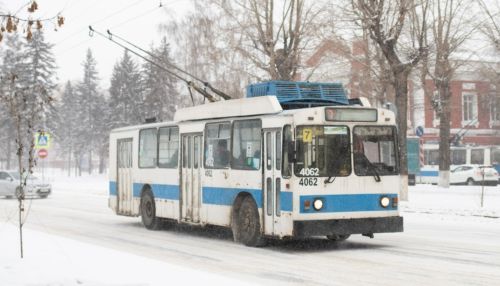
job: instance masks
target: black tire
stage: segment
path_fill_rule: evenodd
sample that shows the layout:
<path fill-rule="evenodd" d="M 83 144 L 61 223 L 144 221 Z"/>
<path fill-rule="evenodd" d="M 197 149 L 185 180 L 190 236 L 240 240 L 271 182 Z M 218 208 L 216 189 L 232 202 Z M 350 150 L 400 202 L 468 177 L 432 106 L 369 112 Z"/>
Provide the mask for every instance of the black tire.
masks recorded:
<path fill-rule="evenodd" d="M 473 179 L 472 178 L 468 178 L 465 184 L 469 186 L 473 186 L 475 183 Z"/>
<path fill-rule="evenodd" d="M 347 240 L 350 236 L 349 234 L 345 235 L 328 235 L 326 236 L 330 241 L 339 242 Z"/>
<path fill-rule="evenodd" d="M 141 198 L 140 208 L 141 218 L 142 222 L 145 227 L 150 230 L 158 230 L 161 225 L 160 219 L 156 215 L 156 210 L 154 198 L 153 194 L 150 190 L 146 190 L 142 193 Z"/>
<path fill-rule="evenodd" d="M 250 197 L 245 197 L 243 201 L 238 213 L 237 220 L 237 236 L 240 242 L 247 246 L 255 247 L 259 246 L 263 246 L 265 244 L 265 240 L 262 236 L 259 217 L 259 213 L 255 201 Z"/>
<path fill-rule="evenodd" d="M 41 200 L 42 199 L 45 199 L 49 196 L 46 194 L 42 195 L 40 195 Z"/>

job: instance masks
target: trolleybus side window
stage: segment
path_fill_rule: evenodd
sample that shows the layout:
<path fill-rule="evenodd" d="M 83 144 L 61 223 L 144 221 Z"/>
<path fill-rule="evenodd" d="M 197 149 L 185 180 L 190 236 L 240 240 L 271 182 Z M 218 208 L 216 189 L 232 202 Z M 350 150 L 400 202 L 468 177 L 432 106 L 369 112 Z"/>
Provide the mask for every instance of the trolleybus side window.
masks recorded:
<path fill-rule="evenodd" d="M 177 168 L 178 164 L 179 144 L 179 127 L 163 127 L 159 128 L 158 149 L 158 166 L 161 168 Z"/>
<path fill-rule="evenodd" d="M 424 150 L 424 161 L 425 165 L 438 165 L 439 163 L 439 150 Z"/>
<path fill-rule="evenodd" d="M 233 122 L 232 151 L 232 157 L 231 166 L 233 169 L 246 170 L 260 170 L 261 150 L 261 120 L 239 120 Z"/>
<path fill-rule="evenodd" d="M 293 151 L 293 146 L 291 126 L 287 124 L 284 128 L 283 133 L 283 152 L 282 161 L 283 165 L 282 176 L 285 177 L 290 177 L 291 175 L 292 162 L 289 162 L 289 152 Z"/>
<path fill-rule="evenodd" d="M 454 165 L 461 165 L 466 164 L 466 150 L 464 149 L 457 149 L 455 150 L 451 150 L 451 164 Z"/>
<path fill-rule="evenodd" d="M 500 164 L 500 149 L 496 149 L 492 148 L 491 150 L 490 157 L 490 163 L 494 165 L 499 164 Z"/>
<path fill-rule="evenodd" d="M 277 131 L 276 134 L 276 158 L 275 162 L 276 166 L 276 170 L 281 170 L 282 158 L 282 148 L 281 131 Z"/>
<path fill-rule="evenodd" d="M 271 133 L 269 132 L 267 133 L 266 134 L 266 168 L 267 170 L 271 170 L 272 166 L 272 159 L 273 155 L 272 153 L 273 151 L 272 146 Z"/>
<path fill-rule="evenodd" d="M 204 156 L 205 168 L 210 169 L 223 169 L 229 167 L 230 155 L 230 132 L 231 126 L 229 122 L 224 122 L 220 123 L 212 123 L 206 124 L 205 131 L 205 147 Z"/>
<path fill-rule="evenodd" d="M 388 175 L 393 175 L 398 174 L 398 169 L 396 147 L 396 131 L 394 127 L 390 126 L 355 126 L 353 133 L 353 153 L 355 174 L 359 176 Z"/>
<path fill-rule="evenodd" d="M 119 140 L 118 149 L 118 168 L 132 168 L 132 158 L 131 154 L 132 154 L 131 148 L 132 144 L 119 144 L 124 141 Z M 131 138 L 130 141 L 132 140 Z"/>
<path fill-rule="evenodd" d="M 157 128 L 152 128 L 150 129 L 146 129 L 140 130 L 139 137 L 139 168 L 152 168 L 156 167 L 157 161 Z"/>
<path fill-rule="evenodd" d="M 297 128 L 297 150 L 295 167 L 294 169 L 296 176 L 303 177 L 325 177 L 348 176 L 351 172 L 350 147 L 350 141 L 349 130 L 347 126 L 301 126 Z"/>
<path fill-rule="evenodd" d="M 484 164 L 484 149 L 472 149 L 471 152 L 471 164 Z"/>

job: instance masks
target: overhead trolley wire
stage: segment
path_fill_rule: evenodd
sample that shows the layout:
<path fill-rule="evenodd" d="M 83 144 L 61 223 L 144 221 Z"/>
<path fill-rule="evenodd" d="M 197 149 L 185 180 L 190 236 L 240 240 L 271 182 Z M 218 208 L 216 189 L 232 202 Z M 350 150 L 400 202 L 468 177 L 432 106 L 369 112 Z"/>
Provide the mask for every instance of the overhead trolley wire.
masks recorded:
<path fill-rule="evenodd" d="M 159 68 L 168 73 L 187 84 L 188 88 L 192 88 L 204 96 L 208 100 L 211 102 L 217 101 L 215 97 L 214 97 L 205 90 L 194 83 L 181 76 L 148 58 L 144 56 L 124 45 L 114 40 L 112 34 L 108 34 L 108 36 L 92 28 L 92 26 L 89 26 L 89 35 L 92 37 L 94 33 L 109 40 L 119 46 L 137 56 L 149 63 Z"/>
<path fill-rule="evenodd" d="M 178 71 L 202 83 L 203 83 L 204 86 L 208 88 L 216 94 L 226 100 L 232 99 L 232 97 L 210 85 L 211 84 L 206 81 L 205 81 L 189 72 L 184 70 L 169 62 L 165 62 L 165 64 Z M 111 37 L 115 37 L 129 45 L 141 51 L 146 54 L 152 58 L 163 62 L 162 59 L 146 50 L 111 32 L 110 30 L 107 30 L 108 35 Z"/>
<path fill-rule="evenodd" d="M 92 24 L 96 24 L 102 22 L 111 18 L 125 11 L 134 6 L 135 6 L 141 2 L 145 1 L 143 0 L 138 0 L 126 6 L 103 17 L 92 22 Z M 77 35 L 86 29 L 86 27 L 82 27 L 82 28 L 72 33 L 63 39 L 57 42 L 55 45 L 58 45 L 63 42 Z M 77 16 L 76 19 L 83 17 L 82 16 L 85 14 L 80 14 L 80 16 Z M 99 1 L 97 0 L 91 4 L 91 6 Z M 75 19 L 71 19 L 74 21 Z M 157 8 L 156 6 L 155 9 Z"/>
<path fill-rule="evenodd" d="M 136 20 L 139 18 L 156 11 L 162 7 L 156 7 L 154 8 L 149 10 L 144 13 L 139 15 L 140 16 L 135 16 L 131 18 L 127 19 L 127 20 L 113 26 L 115 28 L 131 22 Z M 67 48 L 60 52 L 58 53 L 60 54 L 64 54 L 85 43 L 91 40 L 87 37 L 86 39 L 75 44 Z M 74 34 L 69 36 L 65 39 L 55 44 L 56 45 L 62 42 L 75 35 L 77 34 Z M 76 32 L 78 33 L 86 29 L 87 27 L 83 28 Z"/>

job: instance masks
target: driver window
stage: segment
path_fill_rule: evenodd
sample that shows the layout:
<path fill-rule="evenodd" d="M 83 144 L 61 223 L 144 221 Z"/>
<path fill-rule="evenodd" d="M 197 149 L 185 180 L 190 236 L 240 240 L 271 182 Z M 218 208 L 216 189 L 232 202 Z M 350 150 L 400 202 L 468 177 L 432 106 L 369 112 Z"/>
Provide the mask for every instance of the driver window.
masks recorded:
<path fill-rule="evenodd" d="M 7 180 L 10 176 L 8 174 L 4 172 L 0 172 L 0 180 Z"/>

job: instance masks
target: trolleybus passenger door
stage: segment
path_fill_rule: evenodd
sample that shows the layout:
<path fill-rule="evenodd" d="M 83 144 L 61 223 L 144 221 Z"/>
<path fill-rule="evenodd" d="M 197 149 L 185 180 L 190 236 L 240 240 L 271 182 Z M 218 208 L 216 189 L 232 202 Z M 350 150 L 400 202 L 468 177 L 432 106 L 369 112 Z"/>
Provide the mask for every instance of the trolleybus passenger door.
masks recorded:
<path fill-rule="evenodd" d="M 274 130 L 264 130 L 263 143 L 264 149 L 263 172 L 264 176 L 263 178 L 264 200 L 263 208 L 264 218 L 264 233 L 268 235 L 278 235 L 281 212 L 280 202 L 282 181 L 281 174 L 281 151 L 282 149 L 281 130 L 278 129 Z"/>
<path fill-rule="evenodd" d="M 182 135 L 182 151 L 181 180 L 181 219 L 185 221 L 197 223 L 199 220 L 200 215 L 201 191 L 201 157 L 202 135 L 197 134 Z"/>
<path fill-rule="evenodd" d="M 116 209 L 118 214 L 128 215 L 132 214 L 133 200 L 132 185 L 133 187 L 132 174 L 132 138 L 125 139 L 119 139 L 117 142 L 117 180 L 116 184 L 117 198 L 117 205 Z"/>

